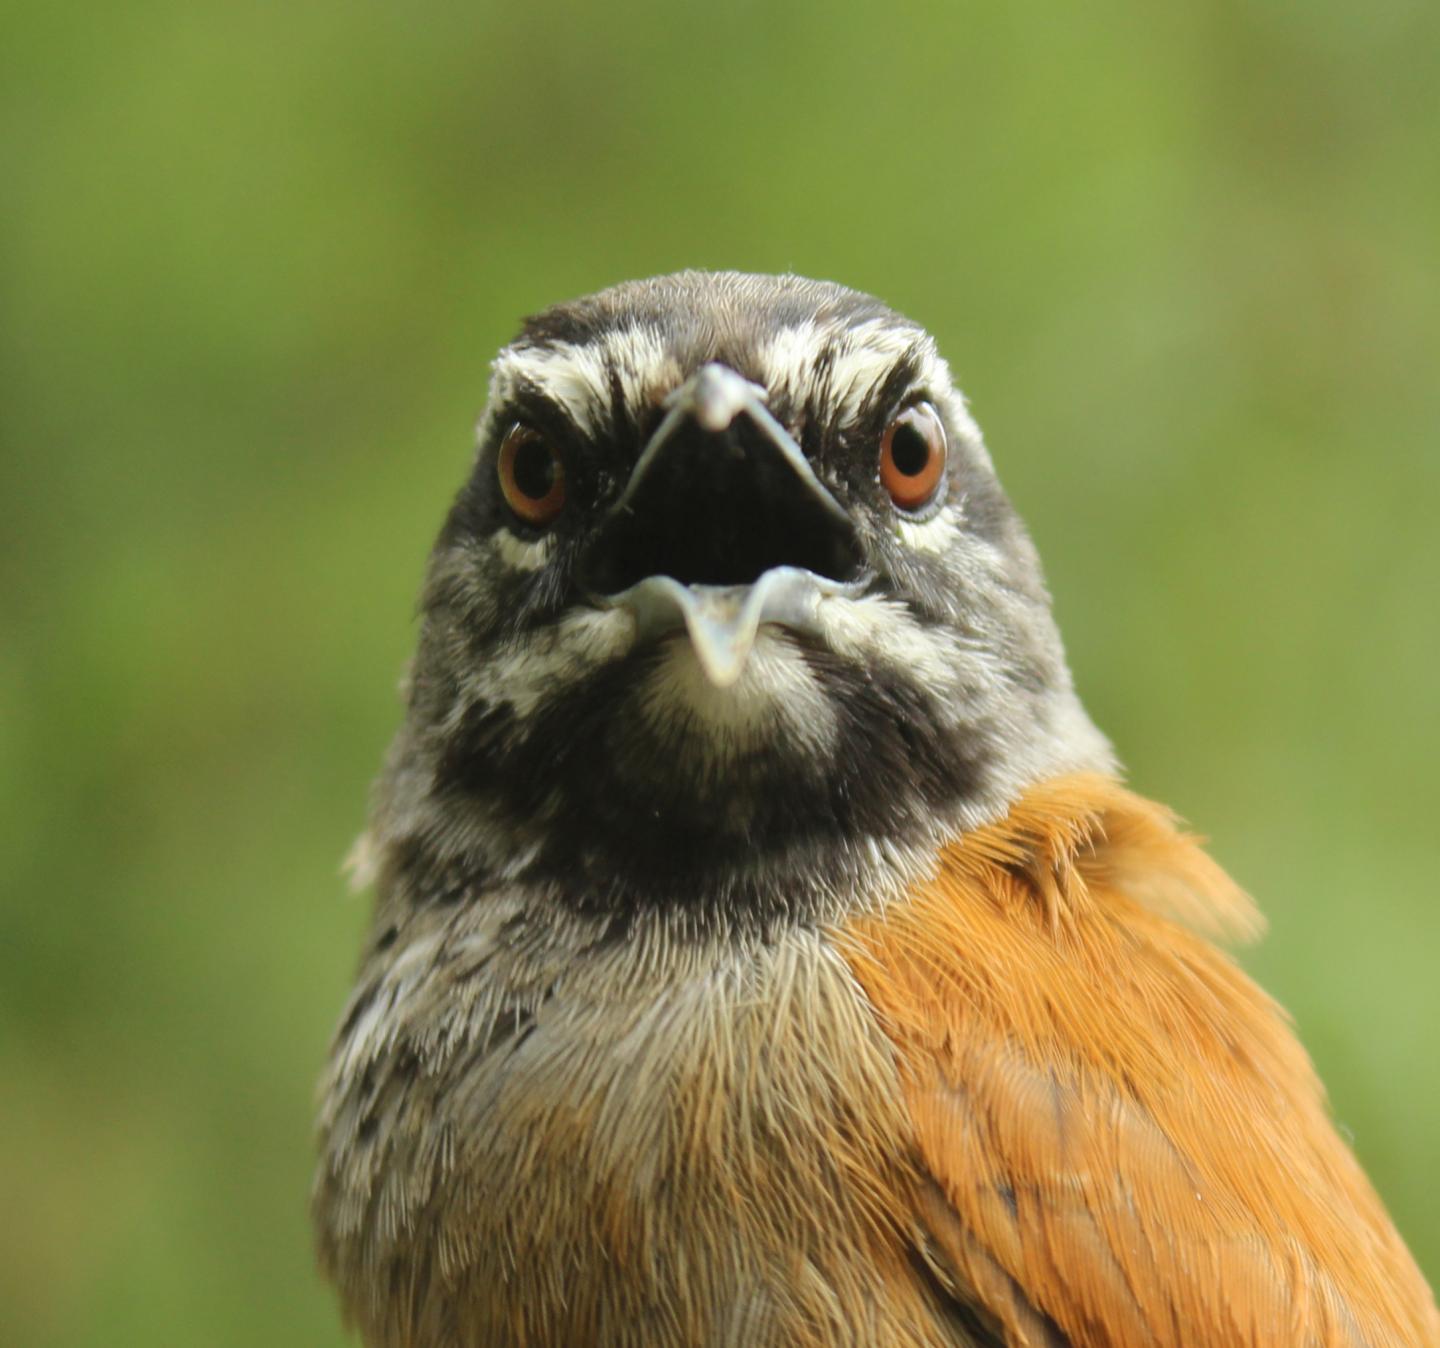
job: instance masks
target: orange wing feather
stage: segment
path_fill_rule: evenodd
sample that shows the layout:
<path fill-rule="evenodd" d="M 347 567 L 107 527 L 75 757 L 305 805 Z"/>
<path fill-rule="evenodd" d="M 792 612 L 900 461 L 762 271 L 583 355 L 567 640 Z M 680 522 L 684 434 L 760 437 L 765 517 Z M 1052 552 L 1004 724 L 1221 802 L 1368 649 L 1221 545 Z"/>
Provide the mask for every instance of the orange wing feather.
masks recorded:
<path fill-rule="evenodd" d="M 1430 1292 L 1354 1158 L 1332 1127 L 1316 1077 L 1283 1012 L 1225 956 L 1191 929 L 1238 935 L 1259 927 L 1251 903 L 1165 812 L 1100 776 L 1050 782 L 1030 791 L 999 824 L 973 832 L 946 852 L 937 877 L 905 903 L 851 924 L 843 936 L 849 960 L 896 1046 L 924 1172 L 913 1196 L 916 1238 L 929 1265 L 958 1298 L 981 1304 L 1012 1345 L 1126 1345 L 1440 1345 L 1440 1321 Z"/>

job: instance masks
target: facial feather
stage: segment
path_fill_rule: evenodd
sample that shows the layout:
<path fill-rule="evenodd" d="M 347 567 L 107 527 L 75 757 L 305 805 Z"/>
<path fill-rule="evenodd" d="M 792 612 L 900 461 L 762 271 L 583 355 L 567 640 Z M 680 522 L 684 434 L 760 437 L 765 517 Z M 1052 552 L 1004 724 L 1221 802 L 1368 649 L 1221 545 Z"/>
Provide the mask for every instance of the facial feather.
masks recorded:
<path fill-rule="evenodd" d="M 719 926 L 745 925 L 751 915 L 716 898 L 761 889 L 764 913 L 813 911 L 847 882 L 876 835 L 922 851 L 949 828 L 995 816 L 1026 782 L 1048 773 L 1109 764 L 1108 748 L 1075 699 L 1033 549 L 999 488 L 978 432 L 927 333 L 873 300 L 838 287 L 786 278 L 686 275 L 627 286 L 539 315 L 496 361 L 475 473 L 459 496 L 433 557 L 409 718 L 393 756 L 395 785 L 382 791 L 376 838 L 419 832 L 429 839 L 467 838 L 478 872 L 521 874 L 590 905 L 584 876 L 601 870 L 626 906 L 663 907 L 679 887 Z M 599 531 L 676 388 L 702 365 L 717 360 L 752 381 L 851 522 L 866 574 L 859 593 L 824 594 L 806 634 L 764 627 L 742 675 L 728 688 L 713 687 L 683 639 L 654 644 L 622 610 L 596 603 L 586 578 Z M 879 437 L 897 408 L 920 397 L 937 407 L 951 444 L 947 482 L 934 510 L 898 512 L 876 484 Z M 518 419 L 542 426 L 563 450 L 571 502 L 553 528 L 538 535 L 509 517 L 494 488 L 496 444 Z M 604 858 L 666 857 L 643 875 L 624 865 L 618 883 Z"/>

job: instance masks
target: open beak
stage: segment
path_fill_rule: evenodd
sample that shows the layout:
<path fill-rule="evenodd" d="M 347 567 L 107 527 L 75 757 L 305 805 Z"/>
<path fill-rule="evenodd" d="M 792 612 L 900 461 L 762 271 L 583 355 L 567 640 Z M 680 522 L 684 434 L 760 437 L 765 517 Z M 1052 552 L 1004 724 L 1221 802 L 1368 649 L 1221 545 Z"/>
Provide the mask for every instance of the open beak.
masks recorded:
<path fill-rule="evenodd" d="M 825 594 L 853 593 L 864 584 L 863 553 L 853 522 L 816 475 L 797 443 L 764 404 L 762 391 L 725 365 L 707 363 L 666 400 L 666 416 L 645 447 L 620 498 L 603 521 L 581 564 L 586 583 L 598 605 L 627 608 L 635 617 L 641 642 L 684 628 L 706 677 L 718 688 L 732 685 L 740 676 L 761 627 L 769 622 L 802 632 L 815 630 L 818 603 Z"/>

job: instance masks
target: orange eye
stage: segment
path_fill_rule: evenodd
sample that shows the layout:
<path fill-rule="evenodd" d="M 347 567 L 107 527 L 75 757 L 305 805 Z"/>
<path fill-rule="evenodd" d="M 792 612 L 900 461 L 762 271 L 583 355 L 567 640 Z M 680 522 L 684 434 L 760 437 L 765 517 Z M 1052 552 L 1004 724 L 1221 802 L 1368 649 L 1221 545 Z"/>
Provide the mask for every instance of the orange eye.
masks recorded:
<path fill-rule="evenodd" d="M 916 510 L 933 500 L 942 482 L 947 456 L 947 443 L 944 428 L 934 407 L 927 401 L 909 407 L 898 414 L 886 429 L 882 438 L 879 465 L 880 481 L 897 507 L 906 510 Z"/>
<path fill-rule="evenodd" d="M 531 526 L 543 527 L 554 521 L 563 509 L 566 497 L 565 471 L 560 456 L 544 437 L 529 427 L 517 424 L 507 434 L 499 451 L 497 473 L 501 491 L 507 504 L 517 517 Z"/>

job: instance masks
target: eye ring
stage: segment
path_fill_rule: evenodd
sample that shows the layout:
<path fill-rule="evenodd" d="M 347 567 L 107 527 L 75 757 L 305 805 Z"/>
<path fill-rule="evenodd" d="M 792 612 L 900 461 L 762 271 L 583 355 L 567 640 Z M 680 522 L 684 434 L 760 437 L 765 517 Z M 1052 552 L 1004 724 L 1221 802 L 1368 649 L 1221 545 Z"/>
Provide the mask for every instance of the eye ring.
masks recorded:
<path fill-rule="evenodd" d="M 509 508 L 523 523 L 542 529 L 552 523 L 563 510 L 566 499 L 566 477 L 563 460 L 552 444 L 536 430 L 518 422 L 504 437 L 497 459 L 497 477 L 502 495 Z"/>
<path fill-rule="evenodd" d="M 919 402 L 904 408 L 889 423 L 882 436 L 878 470 L 880 482 L 897 508 L 909 512 L 919 510 L 934 500 L 943 482 L 948 452 L 947 440 L 943 424 L 934 406 L 928 402 Z"/>

